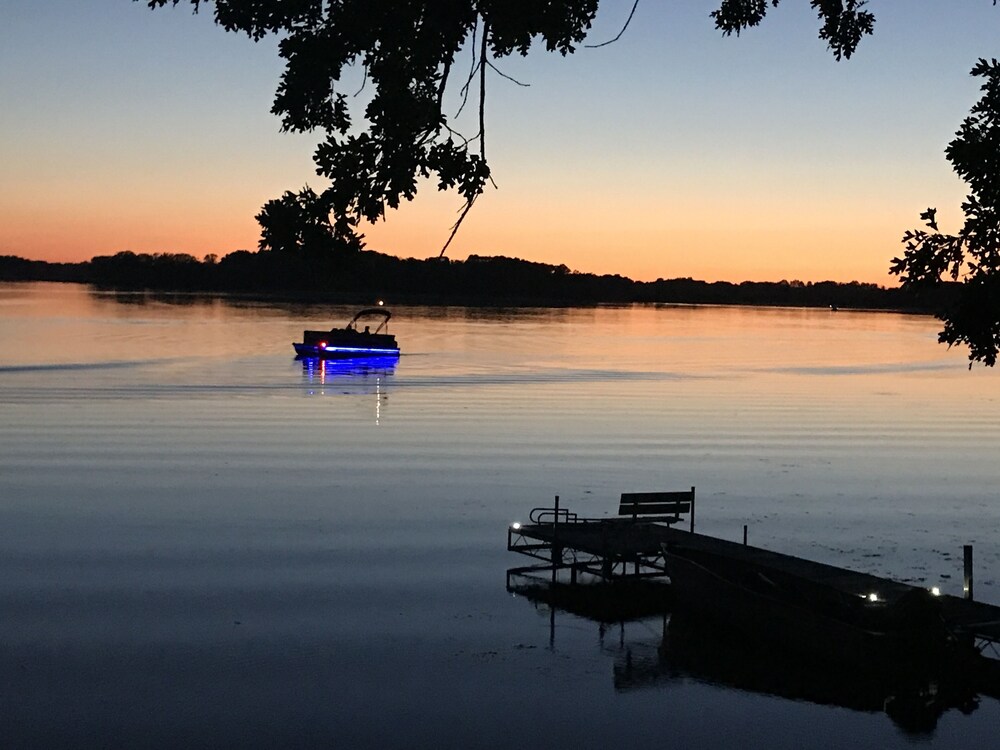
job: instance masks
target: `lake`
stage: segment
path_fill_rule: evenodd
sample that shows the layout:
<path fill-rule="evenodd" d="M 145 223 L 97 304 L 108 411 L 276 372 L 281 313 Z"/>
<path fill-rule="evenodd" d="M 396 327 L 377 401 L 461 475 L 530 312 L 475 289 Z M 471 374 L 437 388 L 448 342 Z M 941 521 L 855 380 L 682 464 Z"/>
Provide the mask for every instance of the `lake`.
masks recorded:
<path fill-rule="evenodd" d="M 622 491 L 698 489 L 698 531 L 736 540 L 747 523 L 751 544 L 961 594 L 963 544 L 975 544 L 976 598 L 1000 604 L 999 373 L 967 366 L 965 354 L 936 344 L 937 321 L 922 316 L 826 310 L 644 305 L 561 309 L 479 309 L 394 306 L 390 326 L 404 353 L 393 368 L 309 367 L 294 359 L 291 344 L 305 329 L 344 325 L 353 308 L 95 292 L 73 284 L 0 284 L 0 679 L 0 733 L 7 746 L 466 748 L 560 747 L 599 748 L 655 742 L 682 747 L 989 747 L 1000 723 L 997 701 L 984 697 L 972 712 L 948 711 L 931 727 L 912 732 L 881 711 L 758 689 L 688 668 L 623 682 L 622 665 L 656 651 L 662 637 L 661 617 L 608 628 L 506 592 L 505 571 L 526 561 L 506 551 L 506 527 L 559 494 L 562 504 L 588 517 L 612 514 Z"/>

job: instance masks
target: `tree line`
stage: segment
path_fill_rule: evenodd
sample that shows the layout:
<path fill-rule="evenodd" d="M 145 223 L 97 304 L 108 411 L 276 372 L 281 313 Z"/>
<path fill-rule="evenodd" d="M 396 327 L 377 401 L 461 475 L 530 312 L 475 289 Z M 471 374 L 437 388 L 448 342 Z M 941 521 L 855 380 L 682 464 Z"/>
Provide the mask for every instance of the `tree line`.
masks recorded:
<path fill-rule="evenodd" d="M 360 250 L 364 245 L 359 226 L 385 218 L 386 211 L 415 198 L 420 179 L 429 178 L 441 190 L 455 190 L 465 205 L 441 251 L 442 256 L 474 203 L 492 181 L 486 146 L 486 94 L 488 78 L 504 75 L 495 63 L 513 55 L 526 56 L 532 48 L 566 56 L 584 46 L 601 47 L 619 40 L 635 14 L 640 0 L 634 0 L 621 32 L 612 39 L 588 45 L 588 36 L 601 0 L 560 0 L 556 2 L 513 2 L 505 0 L 141 0 L 151 7 L 189 5 L 195 11 L 209 6 L 219 27 L 257 40 L 275 35 L 285 67 L 271 108 L 284 130 L 321 136 L 314 154 L 317 175 L 330 183 L 318 193 L 307 187 L 268 202 L 258 217 L 263 229 L 261 247 L 283 244 Z M 982 98 L 974 105 L 945 152 L 957 175 L 970 186 L 961 208 L 966 220 L 954 233 L 939 228 L 933 206 L 919 216 L 924 225 L 904 232 L 902 253 L 891 261 L 890 273 L 898 275 L 906 296 L 947 300 L 932 306 L 944 325 L 938 337 L 942 343 L 967 345 L 971 362 L 994 365 L 1000 355 L 1000 155 L 1000 62 L 982 57 L 970 72 L 981 79 Z M 837 60 L 850 59 L 863 39 L 875 31 L 875 17 L 865 0 L 807 0 L 819 22 L 818 35 Z M 781 0 L 719 0 L 709 16 L 722 35 L 738 35 L 760 25 Z M 350 68 L 359 72 L 371 95 L 359 101 L 344 75 Z M 463 136 L 454 125 L 468 103 L 476 131 Z M 448 111 L 456 93 L 462 104 L 452 116 Z M 470 64 L 462 65 L 461 53 L 471 53 Z M 903 3 L 907 15 L 922 12 Z"/>
<path fill-rule="evenodd" d="M 375 299 L 428 304 L 496 305 L 576 305 L 641 302 L 652 303 L 725 304 L 906 310 L 935 313 L 949 302 L 947 286 L 928 294 L 864 283 L 782 281 L 770 282 L 709 282 L 688 278 L 659 279 L 650 282 L 636 281 L 621 275 L 603 275 L 574 271 L 564 265 L 555 265 L 502 256 L 471 255 L 465 261 L 446 258 L 404 259 L 374 251 L 303 254 L 239 250 L 220 258 L 210 255 L 200 260 L 189 254 L 120 252 L 77 263 L 52 263 L 0 255 L 0 281 L 59 281 L 85 283 L 100 289 L 124 291 L 223 293 L 365 303 Z"/>

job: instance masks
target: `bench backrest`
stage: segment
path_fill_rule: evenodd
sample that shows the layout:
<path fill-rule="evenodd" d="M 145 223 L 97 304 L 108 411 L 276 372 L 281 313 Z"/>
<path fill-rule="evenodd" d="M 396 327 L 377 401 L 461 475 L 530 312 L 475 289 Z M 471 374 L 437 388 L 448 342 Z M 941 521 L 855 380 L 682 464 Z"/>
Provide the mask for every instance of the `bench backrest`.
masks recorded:
<path fill-rule="evenodd" d="M 618 514 L 635 518 L 639 516 L 670 516 L 676 520 L 680 519 L 681 514 L 689 514 L 691 531 L 693 532 L 694 526 L 695 487 L 693 487 L 689 491 L 667 492 L 622 493 Z"/>

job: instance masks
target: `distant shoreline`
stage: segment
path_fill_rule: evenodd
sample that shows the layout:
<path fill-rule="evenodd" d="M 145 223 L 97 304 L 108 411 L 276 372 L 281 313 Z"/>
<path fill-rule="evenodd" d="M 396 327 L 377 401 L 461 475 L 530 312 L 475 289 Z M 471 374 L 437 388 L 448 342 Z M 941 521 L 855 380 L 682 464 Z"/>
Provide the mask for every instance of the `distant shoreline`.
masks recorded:
<path fill-rule="evenodd" d="M 857 282 L 706 282 L 688 278 L 661 279 L 651 282 L 635 281 L 626 277 L 575 272 L 568 268 L 500 256 L 470 256 L 465 262 L 447 259 L 402 259 L 372 251 L 316 257 L 283 255 L 271 252 L 236 251 L 219 260 L 211 257 L 201 260 L 182 254 L 137 254 L 125 252 L 77 263 L 54 263 L 0 255 L 0 281 L 42 281 L 83 283 L 105 291 L 230 297 L 239 299 L 313 303 L 365 304 L 381 298 L 402 304 L 522 307 L 554 307 L 636 303 L 794 307 L 897 312 L 932 314 L 948 301 L 949 285 L 944 285 L 931 297 L 919 297 L 902 289 Z"/>

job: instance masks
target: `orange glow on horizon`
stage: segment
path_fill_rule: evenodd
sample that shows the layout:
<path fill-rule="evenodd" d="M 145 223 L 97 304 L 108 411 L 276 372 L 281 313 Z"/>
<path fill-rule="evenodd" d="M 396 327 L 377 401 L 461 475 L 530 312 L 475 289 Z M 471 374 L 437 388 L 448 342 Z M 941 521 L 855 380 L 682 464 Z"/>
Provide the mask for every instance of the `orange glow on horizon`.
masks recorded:
<path fill-rule="evenodd" d="M 920 211 L 938 207 L 944 231 L 958 231 L 957 213 L 968 189 L 951 169 L 943 150 L 980 94 L 979 82 L 967 73 L 982 50 L 992 49 L 997 10 L 982 2 L 927 4 L 917 12 L 902 2 L 880 9 L 878 29 L 850 61 L 836 62 L 816 37 L 816 15 L 806 6 L 787 10 L 740 39 L 724 39 L 696 3 L 644 3 L 621 43 L 572 55 L 505 56 L 500 70 L 490 70 L 487 134 L 472 147 L 486 149 L 496 189 L 489 185 L 449 249 L 448 256 L 501 255 L 642 281 L 685 276 L 706 281 L 860 281 L 894 287 L 898 279 L 887 274 L 904 232 L 918 226 Z M 76 261 L 123 251 L 185 253 L 199 258 L 258 247 L 259 230 L 254 217 L 266 201 L 307 185 L 322 191 L 325 180 L 317 176 L 314 155 L 320 132 L 283 133 L 281 117 L 271 113 L 284 65 L 279 55 L 280 34 L 259 41 L 224 32 L 204 14 L 152 12 L 143 3 L 74 3 L 72 23 L 53 23 L 47 4 L 22 0 L 1 31 L 6 75 L 0 77 L 0 253 L 47 261 Z M 368 247 L 400 257 L 435 258 L 447 238 L 463 202 L 455 192 L 439 193 L 434 179 L 383 222 L 362 228 Z M 472 136 L 479 126 L 474 108 L 454 86 L 443 101 L 451 127 Z M 355 128 L 373 89 L 362 87 L 363 65 L 347 71 L 337 86 L 365 95 L 353 102 Z M 629 5 L 598 15 L 591 40 L 611 39 Z"/>
<path fill-rule="evenodd" d="M 463 261 L 469 254 L 514 256 L 529 261 L 568 266 L 574 271 L 625 276 L 642 281 L 685 276 L 707 281 L 771 281 L 798 279 L 804 281 L 859 281 L 894 286 L 896 281 L 886 273 L 892 253 L 898 252 L 898 232 L 892 227 L 853 231 L 831 231 L 817 240 L 809 231 L 792 229 L 747 231 L 722 227 L 633 228 L 599 227 L 581 219 L 575 226 L 564 214 L 557 223 L 535 228 L 485 212 L 477 217 L 475 208 L 446 253 L 446 257 Z M 118 216 L 65 211 L 56 216 L 40 211 L 0 211 L 0 253 L 53 262 L 76 262 L 121 251 L 186 253 L 199 258 L 211 253 L 220 257 L 239 249 L 256 250 L 260 227 L 251 215 L 236 213 L 203 214 L 181 224 L 169 223 L 154 209 Z M 436 258 L 455 219 L 449 215 L 425 213 L 419 216 L 396 216 L 364 230 L 367 248 L 403 257 Z"/>
<path fill-rule="evenodd" d="M 777 215 L 771 202 L 741 195 L 725 195 L 718 205 L 707 205 L 703 196 L 605 194 L 552 191 L 548 194 L 536 184 L 521 184 L 483 194 L 446 253 L 451 259 L 464 260 L 469 254 L 509 256 L 600 274 L 619 274 L 641 281 L 685 277 L 709 281 L 860 281 L 895 287 L 897 281 L 887 273 L 891 258 L 901 251 L 901 231 L 916 224 L 916 211 L 902 199 L 867 206 L 845 202 L 841 213 L 851 219 L 837 224 L 811 203 L 784 201 Z M 134 192 L 127 186 L 112 194 L 84 195 L 77 201 L 45 202 L 39 194 L 8 192 L 0 203 L 0 253 L 50 261 L 80 261 L 121 251 L 186 253 L 199 258 L 211 253 L 220 257 L 239 249 L 256 250 L 260 232 L 254 216 L 270 195 L 264 186 L 238 194 L 213 191 L 211 184 L 182 199 L 176 185 L 174 191 L 159 189 Z M 402 257 L 437 257 L 462 206 L 460 197 L 424 186 L 416 200 L 388 213 L 387 220 L 362 228 L 368 248 Z"/>

